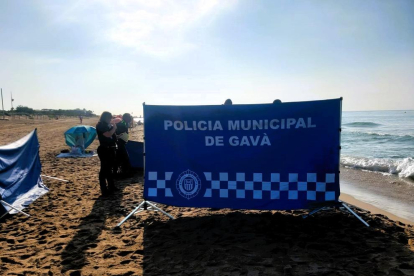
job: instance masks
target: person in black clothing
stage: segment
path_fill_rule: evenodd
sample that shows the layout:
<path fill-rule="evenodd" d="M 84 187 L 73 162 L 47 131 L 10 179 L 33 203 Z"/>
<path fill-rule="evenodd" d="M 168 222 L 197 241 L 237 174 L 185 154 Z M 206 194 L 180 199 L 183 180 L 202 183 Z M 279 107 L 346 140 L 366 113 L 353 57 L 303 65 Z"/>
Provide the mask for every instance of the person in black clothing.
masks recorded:
<path fill-rule="evenodd" d="M 101 162 L 101 168 L 99 174 L 99 181 L 102 194 L 105 196 L 118 189 L 114 185 L 113 171 L 115 167 L 116 157 L 116 138 L 115 131 L 117 130 L 117 126 L 110 123 L 112 118 L 112 114 L 106 111 L 102 113 L 102 114 L 96 128 L 100 145 L 97 150 L 99 158 Z"/>
<path fill-rule="evenodd" d="M 128 153 L 126 149 L 126 145 L 129 138 L 129 134 L 128 127 L 132 119 L 131 115 L 129 113 L 125 113 L 122 118 L 123 120 L 117 124 L 117 128 L 116 132 L 117 138 L 117 147 L 118 145 L 117 154 L 117 172 L 121 176 L 128 176 L 130 172 L 130 162 Z"/>

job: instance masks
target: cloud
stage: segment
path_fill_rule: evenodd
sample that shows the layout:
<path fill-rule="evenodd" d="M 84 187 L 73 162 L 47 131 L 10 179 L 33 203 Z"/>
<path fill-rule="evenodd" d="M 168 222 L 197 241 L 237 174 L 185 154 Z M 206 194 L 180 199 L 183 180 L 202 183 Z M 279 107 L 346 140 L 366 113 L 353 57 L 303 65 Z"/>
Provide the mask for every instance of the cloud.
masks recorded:
<path fill-rule="evenodd" d="M 201 29 L 213 21 L 220 12 L 234 4 L 235 0 L 220 0 L 178 1 L 169 0 L 163 1 L 122 0 L 124 1 L 106 1 L 101 2 L 108 7 L 109 12 L 107 16 L 111 23 L 107 35 L 110 40 L 120 45 L 131 48 L 138 52 L 158 57 L 169 57 L 179 55 L 198 46 L 197 43 L 189 38 L 190 31 Z"/>
<path fill-rule="evenodd" d="M 199 35 L 220 15 L 229 8 L 234 7 L 238 0 L 106 0 L 93 0 L 87 1 L 74 0 L 62 2 L 51 2 L 42 6 L 50 27 L 62 27 L 66 34 L 76 36 L 90 47 L 110 42 L 115 45 L 131 49 L 137 53 L 162 58 L 177 56 L 197 47 Z"/>

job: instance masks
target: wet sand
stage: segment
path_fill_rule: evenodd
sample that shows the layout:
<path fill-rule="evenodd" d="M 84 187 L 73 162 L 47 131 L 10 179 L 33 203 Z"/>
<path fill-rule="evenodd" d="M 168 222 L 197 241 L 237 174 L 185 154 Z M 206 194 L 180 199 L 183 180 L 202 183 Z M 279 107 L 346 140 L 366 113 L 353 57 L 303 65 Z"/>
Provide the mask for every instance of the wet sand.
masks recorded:
<path fill-rule="evenodd" d="M 341 167 L 341 194 L 347 194 L 352 196 L 359 201 L 365 203 L 364 207 L 357 203 L 356 205 L 375 213 L 381 213 L 386 215 L 390 214 L 396 218 L 402 218 L 400 220 L 414 225 L 414 182 L 404 179 L 399 178 L 393 175 L 384 175 L 380 173 L 371 172 Z"/>
<path fill-rule="evenodd" d="M 37 127 L 41 146 L 40 153 L 44 174 L 71 180 L 67 183 L 45 179 L 45 183 L 51 191 L 24 210 L 32 216 L 27 218 L 19 214 L 7 217 L 0 222 L 0 275 L 315 275 L 414 275 L 414 227 L 399 221 L 394 221 L 381 214 L 373 214 L 362 210 L 358 212 L 372 227 L 366 228 L 356 218 L 339 210 L 321 212 L 307 219 L 301 218 L 307 211 L 265 211 L 221 210 L 186 208 L 158 205 L 177 218 L 173 221 L 158 212 L 147 212 L 139 214 L 129 220 L 118 231 L 112 228 L 142 200 L 143 180 L 142 174 L 136 173 L 134 177 L 118 181 L 120 191 L 110 198 L 101 198 L 97 178 L 99 163 L 98 157 L 83 159 L 55 159 L 56 155 L 66 147 L 63 137 L 64 131 L 79 122 L 74 119 L 53 121 L 18 120 L 13 122 L 1 121 L 0 142 L 5 144 L 15 141 Z M 142 127 L 133 130 L 133 140 L 142 140 Z M 95 125 L 97 119 L 85 119 L 84 124 Z M 96 149 L 96 140 L 89 148 Z"/>
<path fill-rule="evenodd" d="M 392 220 L 401 222 L 406 224 L 413 225 L 414 225 L 414 224 L 411 220 L 405 219 L 387 211 L 379 208 L 373 205 L 357 199 L 353 196 L 348 194 L 342 193 L 341 192 L 340 200 L 341 200 L 347 204 L 352 205 L 364 210 L 368 211 L 373 214 L 380 214 L 385 216 Z"/>

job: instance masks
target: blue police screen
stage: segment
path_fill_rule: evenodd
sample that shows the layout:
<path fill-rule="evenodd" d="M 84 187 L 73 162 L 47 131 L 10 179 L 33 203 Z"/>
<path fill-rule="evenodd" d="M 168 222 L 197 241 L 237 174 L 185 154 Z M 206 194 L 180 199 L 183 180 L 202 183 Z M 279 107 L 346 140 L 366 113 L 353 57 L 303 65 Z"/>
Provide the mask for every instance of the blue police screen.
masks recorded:
<path fill-rule="evenodd" d="M 148 200 L 175 206 L 275 210 L 309 209 L 321 202 L 337 201 L 340 194 L 339 183 L 340 130 L 341 120 L 341 99 L 330 100 L 269 104 L 196 106 L 164 106 L 144 105 L 145 159 L 145 178 L 144 197 Z"/>

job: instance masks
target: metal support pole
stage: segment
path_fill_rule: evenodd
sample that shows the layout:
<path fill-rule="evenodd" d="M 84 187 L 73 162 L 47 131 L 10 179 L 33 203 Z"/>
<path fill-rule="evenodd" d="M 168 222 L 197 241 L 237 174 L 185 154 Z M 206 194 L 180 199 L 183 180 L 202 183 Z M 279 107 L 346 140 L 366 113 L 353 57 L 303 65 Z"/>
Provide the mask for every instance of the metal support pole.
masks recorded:
<path fill-rule="evenodd" d="M 0 219 L 1 219 L 8 214 L 9 214 L 10 211 L 7 212 L 1 216 L 0 215 Z"/>
<path fill-rule="evenodd" d="M 161 212 L 165 215 L 169 217 L 171 219 L 175 219 L 174 217 L 161 209 L 156 206 L 150 202 L 147 202 L 150 206 L 157 210 Z"/>
<path fill-rule="evenodd" d="M 368 227 L 369 227 L 369 224 L 363 220 L 360 216 L 355 213 L 352 209 L 342 202 L 342 206 L 345 208 L 353 215 L 358 219 L 365 225 Z"/>
<path fill-rule="evenodd" d="M 116 227 L 119 227 L 128 219 L 139 210 L 146 201 L 144 201 L 138 205 L 135 209 L 122 220 Z"/>
<path fill-rule="evenodd" d="M 368 223 L 362 219 L 359 215 L 354 212 L 351 208 L 341 201 L 339 201 L 342 207 L 344 207 L 347 211 L 353 215 L 362 222 L 365 226 L 370 227 Z M 320 211 L 332 208 L 333 207 L 321 207 L 316 209 L 315 209 L 310 212 L 309 214 L 305 215 L 302 216 L 303 220 L 304 219 Z"/>
<path fill-rule="evenodd" d="M 170 218 L 170 219 L 174 219 L 174 217 L 152 203 L 148 201 L 145 200 L 142 202 L 129 214 L 115 227 L 118 228 L 127 220 L 133 215 L 136 213 L 139 213 L 145 211 L 159 211 Z"/>
<path fill-rule="evenodd" d="M 304 218 L 302 219 L 304 219 L 311 216 L 312 215 L 327 208 L 328 207 L 320 207 L 322 208 L 318 208 L 313 210 L 306 215 L 301 216 Z"/>
<path fill-rule="evenodd" d="M 57 180 L 65 182 L 69 182 L 70 181 L 58 178 L 45 175 L 40 175 L 43 177 L 44 177 Z"/>
<path fill-rule="evenodd" d="M 1 90 L 1 94 L 2 104 L 3 116 L 3 120 L 5 120 L 5 114 L 3 100 L 2 87 L 0 90 Z"/>
<path fill-rule="evenodd" d="M 23 211 L 16 208 L 6 202 L 2 200 L 0 200 L 0 202 L 15 210 L 20 213 L 21 213 L 26 216 L 29 217 L 30 217 L 30 215 L 24 212 Z M 8 211 L 7 213 L 9 213 Z"/>

